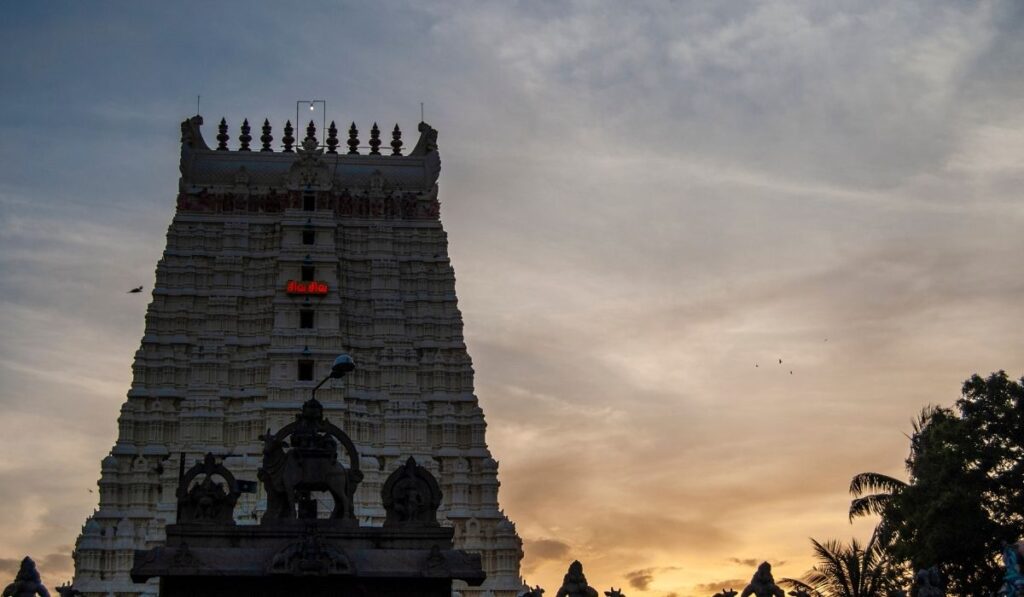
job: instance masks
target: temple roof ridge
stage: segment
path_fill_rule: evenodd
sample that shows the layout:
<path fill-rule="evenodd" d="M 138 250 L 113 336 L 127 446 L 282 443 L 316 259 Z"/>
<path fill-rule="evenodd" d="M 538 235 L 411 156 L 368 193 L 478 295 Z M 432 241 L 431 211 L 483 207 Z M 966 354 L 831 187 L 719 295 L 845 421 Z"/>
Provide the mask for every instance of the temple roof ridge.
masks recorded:
<path fill-rule="evenodd" d="M 248 119 L 243 120 L 237 147 L 229 148 L 228 122 L 222 117 L 217 127 L 217 147 L 210 147 L 201 130 L 204 120 L 200 114 L 184 119 L 181 125 L 181 190 L 185 192 L 219 187 L 320 188 L 364 186 L 369 185 L 395 187 L 407 190 L 429 190 L 435 185 L 440 173 L 440 160 L 437 148 L 437 130 L 425 122 L 418 123 L 419 139 L 410 152 L 403 153 L 402 131 L 397 123 L 391 132 L 390 151 L 381 151 L 380 128 L 374 122 L 368 146 L 360 145 L 358 128 L 354 122 L 349 126 L 346 152 L 337 137 L 338 127 L 331 122 L 322 144 L 317 137 L 316 124 L 311 121 L 305 128 L 305 137 L 298 144 L 292 134 L 294 130 L 290 121 L 286 122 L 282 144 L 274 148 L 272 130 L 269 120 L 265 119 L 259 140 L 263 148 L 250 147 L 252 139 Z"/>

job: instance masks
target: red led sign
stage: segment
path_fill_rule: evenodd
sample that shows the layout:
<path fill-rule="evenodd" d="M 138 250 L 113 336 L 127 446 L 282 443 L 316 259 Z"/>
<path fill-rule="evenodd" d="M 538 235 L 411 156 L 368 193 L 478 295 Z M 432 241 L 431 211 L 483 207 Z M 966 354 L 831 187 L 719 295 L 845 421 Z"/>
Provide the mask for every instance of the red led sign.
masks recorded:
<path fill-rule="evenodd" d="M 328 292 L 328 286 L 326 282 L 318 281 L 302 281 L 288 280 L 286 287 L 286 293 L 293 295 L 326 295 Z"/>

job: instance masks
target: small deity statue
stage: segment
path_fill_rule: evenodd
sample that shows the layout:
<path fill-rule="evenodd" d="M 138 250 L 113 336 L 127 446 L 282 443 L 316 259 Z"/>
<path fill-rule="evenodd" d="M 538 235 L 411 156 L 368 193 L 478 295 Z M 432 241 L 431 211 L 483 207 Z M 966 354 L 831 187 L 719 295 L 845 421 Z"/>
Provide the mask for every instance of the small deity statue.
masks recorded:
<path fill-rule="evenodd" d="M 604 593 L 605 597 L 626 597 L 621 591 L 621 589 L 616 589 L 613 587 L 609 590 Z"/>
<path fill-rule="evenodd" d="M 1024 570 L 1022 570 L 1022 560 L 1024 560 L 1024 541 L 1012 544 L 1004 544 L 1002 555 L 1005 567 L 1004 578 L 1004 583 L 999 595 L 1004 595 L 1007 597 L 1019 597 L 1024 596 Z"/>
<path fill-rule="evenodd" d="M 717 593 L 712 597 L 734 597 L 739 593 L 731 588 L 729 589 L 724 589 L 718 593 Z"/>
<path fill-rule="evenodd" d="M 42 583 L 34 562 L 30 557 L 26 556 L 22 561 L 18 572 L 14 581 L 3 590 L 2 597 L 34 597 L 38 595 L 41 597 L 50 597 L 49 593 Z"/>
<path fill-rule="evenodd" d="M 578 560 L 571 563 L 568 570 L 563 579 L 563 584 L 557 593 L 555 597 L 598 597 L 597 591 L 588 585 L 583 570 L 582 564 Z"/>
<path fill-rule="evenodd" d="M 941 581 L 939 571 L 937 566 L 930 567 L 932 568 L 919 570 L 916 576 L 917 592 L 917 597 L 945 597 L 944 591 L 941 587 Z"/>
<path fill-rule="evenodd" d="M 532 587 L 532 589 L 528 587 L 522 592 L 516 597 L 542 597 L 545 590 L 539 586 Z"/>
<path fill-rule="evenodd" d="M 233 513 L 234 507 L 240 495 L 237 484 L 233 476 L 222 464 L 218 462 L 212 453 L 207 453 L 202 461 L 197 463 L 186 472 L 177 490 L 178 504 L 178 523 L 211 523 L 234 524 Z M 214 480 L 215 475 L 223 480 L 224 484 Z M 202 480 L 195 484 L 191 483 L 201 476 Z"/>
<path fill-rule="evenodd" d="M 68 582 L 63 585 L 57 586 L 55 589 L 60 597 L 82 597 L 84 594 L 76 589 Z"/>
<path fill-rule="evenodd" d="M 438 527 L 437 512 L 442 500 L 441 490 L 436 480 L 427 469 L 417 464 L 413 457 L 409 457 L 404 466 L 392 473 L 385 482 L 381 492 L 383 504 L 386 514 L 384 527 L 407 525 L 430 526 Z"/>
<path fill-rule="evenodd" d="M 775 583 L 771 570 L 771 565 L 767 562 L 763 562 L 754 574 L 750 583 L 741 593 L 741 597 L 748 597 L 753 594 L 756 597 L 785 597 L 785 593 L 782 588 L 778 587 Z"/>

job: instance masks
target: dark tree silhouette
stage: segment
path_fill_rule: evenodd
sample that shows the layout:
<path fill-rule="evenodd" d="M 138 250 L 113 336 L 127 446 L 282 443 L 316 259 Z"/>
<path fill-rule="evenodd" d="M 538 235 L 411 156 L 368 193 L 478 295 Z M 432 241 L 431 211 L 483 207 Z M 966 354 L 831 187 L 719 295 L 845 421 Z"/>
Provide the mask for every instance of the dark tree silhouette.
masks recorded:
<path fill-rule="evenodd" d="M 1024 379 L 1013 381 L 1002 370 L 985 378 L 975 375 L 964 383 L 961 397 L 953 409 L 933 407 L 924 410 L 915 424 L 906 465 L 909 482 L 874 473 L 862 473 L 854 477 L 850 487 L 853 498 L 849 516 L 880 515 L 878 542 L 891 558 L 915 569 L 939 565 L 949 595 L 975 596 L 997 591 L 1001 576 L 997 559 L 1002 541 L 1015 541 L 1024 536 Z"/>

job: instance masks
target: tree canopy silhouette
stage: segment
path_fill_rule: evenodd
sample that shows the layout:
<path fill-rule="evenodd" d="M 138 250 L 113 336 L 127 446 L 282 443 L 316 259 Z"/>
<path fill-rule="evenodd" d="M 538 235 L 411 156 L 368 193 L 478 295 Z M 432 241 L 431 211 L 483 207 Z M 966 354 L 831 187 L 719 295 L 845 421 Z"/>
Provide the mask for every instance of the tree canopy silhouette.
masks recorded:
<path fill-rule="evenodd" d="M 916 569 L 939 565 L 950 595 L 984 595 L 999 588 L 1001 575 L 997 559 L 1002 541 L 1014 542 L 1024 536 L 1024 379 L 1013 381 L 1002 370 L 985 378 L 975 375 L 963 384 L 962 395 L 953 408 L 928 407 L 915 422 L 907 464 L 908 482 L 875 473 L 861 473 L 853 478 L 850 489 L 855 498 L 851 503 L 849 516 L 880 515 L 879 542 L 891 557 Z"/>

